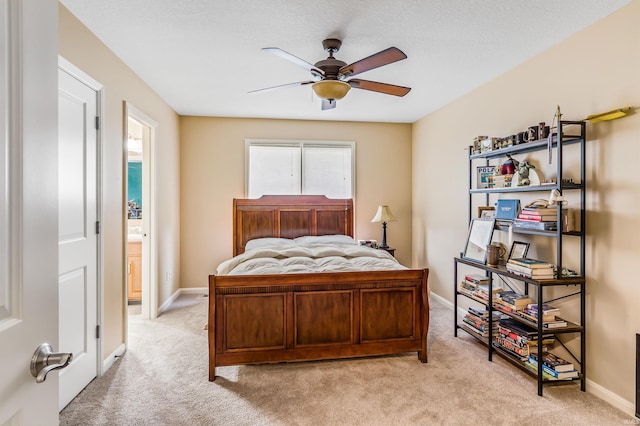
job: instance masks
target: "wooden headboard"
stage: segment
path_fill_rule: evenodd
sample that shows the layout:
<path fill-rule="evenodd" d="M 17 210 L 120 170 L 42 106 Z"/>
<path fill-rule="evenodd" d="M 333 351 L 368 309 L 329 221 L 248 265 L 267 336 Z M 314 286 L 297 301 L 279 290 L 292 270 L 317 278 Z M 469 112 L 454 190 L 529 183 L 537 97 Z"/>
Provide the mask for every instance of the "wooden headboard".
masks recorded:
<path fill-rule="evenodd" d="M 324 196 L 301 196 L 265 195 L 257 199 L 233 199 L 233 256 L 244 253 L 246 242 L 252 239 L 268 237 L 293 238 L 310 235 L 328 235 L 341 234 L 353 237 L 353 199 L 329 199 Z"/>

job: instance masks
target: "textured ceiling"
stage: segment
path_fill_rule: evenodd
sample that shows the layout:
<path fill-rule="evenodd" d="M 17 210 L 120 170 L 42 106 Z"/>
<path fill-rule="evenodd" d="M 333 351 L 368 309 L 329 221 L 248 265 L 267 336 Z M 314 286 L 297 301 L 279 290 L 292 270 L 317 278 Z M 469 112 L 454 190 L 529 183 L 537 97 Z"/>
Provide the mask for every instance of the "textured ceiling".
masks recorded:
<path fill-rule="evenodd" d="M 170 105 L 181 115 L 399 122 L 413 122 L 532 57 L 626 4 L 632 0 L 335 0 L 259 0 L 237 1 L 225 0 L 61 0 L 63 4 Z M 261 51 L 261 47 L 278 47 L 311 63 L 326 58 L 321 41 L 330 37 L 343 39 L 343 45 L 336 58 L 350 63 L 394 45 L 407 54 L 408 59 L 361 74 L 359 78 L 412 87 L 412 91 L 403 98 L 360 90 L 351 90 L 334 110 L 321 111 L 310 85 L 284 88 L 249 95 L 251 90 L 310 79 L 308 72 L 280 58 Z"/>

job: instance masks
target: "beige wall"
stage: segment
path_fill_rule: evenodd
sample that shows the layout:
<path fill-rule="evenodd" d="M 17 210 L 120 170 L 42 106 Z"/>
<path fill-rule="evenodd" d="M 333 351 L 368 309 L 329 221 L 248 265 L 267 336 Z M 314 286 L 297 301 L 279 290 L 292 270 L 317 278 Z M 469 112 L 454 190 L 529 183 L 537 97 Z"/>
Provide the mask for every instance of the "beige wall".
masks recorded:
<path fill-rule="evenodd" d="M 178 290 L 179 262 L 179 223 L 180 219 L 178 117 L 174 111 L 64 7 L 59 4 L 59 54 L 104 85 L 102 159 L 102 185 L 104 256 L 104 356 L 108 357 L 124 340 L 124 304 L 125 276 L 123 259 L 125 224 L 123 169 L 124 154 L 123 133 L 123 101 L 129 102 L 158 123 L 155 140 L 157 228 L 157 269 L 159 288 L 158 299 L 160 304 Z M 173 272 L 173 279 L 165 280 L 166 272 Z"/>
<path fill-rule="evenodd" d="M 397 248 L 396 257 L 404 264 L 410 263 L 411 239 L 411 125 L 344 122 L 190 117 L 181 117 L 180 125 L 181 153 L 181 283 L 181 287 L 203 287 L 207 285 L 208 275 L 214 273 L 218 264 L 232 256 L 232 199 L 245 197 L 245 139 L 300 139 L 356 141 L 356 238 L 381 240 L 381 224 L 370 222 L 379 204 L 388 204 L 399 221 L 387 225 L 388 244 Z"/>
<path fill-rule="evenodd" d="M 438 111 L 416 122 L 413 128 L 413 266 L 426 265 L 431 268 L 430 283 L 432 292 L 450 301 L 453 296 L 453 257 L 459 254 L 465 242 L 467 230 L 467 147 L 476 135 L 506 136 L 540 121 L 550 122 L 557 104 L 561 106 L 565 119 L 582 119 L 591 114 L 625 106 L 640 107 L 640 2 L 635 0 L 630 5 Z M 635 278 L 635 264 L 640 258 L 640 182 L 637 171 L 640 154 L 640 114 L 636 114 L 619 120 L 588 125 L 587 160 L 587 366 L 588 390 L 601 393 L 610 400 L 626 406 L 630 412 L 634 398 L 635 334 L 640 332 L 640 286 Z M 548 242 L 533 240 L 540 255 L 548 252 Z M 538 165 L 544 165 L 544 158 L 534 157 Z M 531 392 L 536 392 L 532 381 Z"/>

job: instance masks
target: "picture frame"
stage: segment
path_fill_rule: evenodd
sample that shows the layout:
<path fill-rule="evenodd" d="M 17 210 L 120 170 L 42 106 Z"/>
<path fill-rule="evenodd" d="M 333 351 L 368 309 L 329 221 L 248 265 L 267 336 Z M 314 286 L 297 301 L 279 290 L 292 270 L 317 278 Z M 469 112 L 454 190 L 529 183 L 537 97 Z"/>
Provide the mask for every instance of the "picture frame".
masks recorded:
<path fill-rule="evenodd" d="M 487 247 L 491 242 L 495 225 L 495 219 L 478 218 L 474 218 L 471 222 L 464 250 L 461 254 L 461 258 L 468 260 L 484 264 L 486 264 L 487 252 Z"/>
<path fill-rule="evenodd" d="M 517 258 L 525 258 L 528 252 L 529 247 L 530 243 L 523 242 L 517 241 L 513 241 L 509 254 L 508 259 Z"/>
<path fill-rule="evenodd" d="M 477 217 L 479 218 L 483 218 L 488 219 L 495 218 L 495 207 L 491 206 L 479 206 L 478 209 L 478 213 Z"/>

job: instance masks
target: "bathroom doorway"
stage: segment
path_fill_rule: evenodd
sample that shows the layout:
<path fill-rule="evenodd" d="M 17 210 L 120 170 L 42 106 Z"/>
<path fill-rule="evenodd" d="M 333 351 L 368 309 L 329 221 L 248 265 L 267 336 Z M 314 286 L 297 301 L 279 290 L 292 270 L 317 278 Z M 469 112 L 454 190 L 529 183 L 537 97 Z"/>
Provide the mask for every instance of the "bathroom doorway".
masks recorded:
<path fill-rule="evenodd" d="M 125 103 L 125 129 L 126 151 L 125 165 L 126 223 L 126 276 L 125 307 L 128 315 L 139 315 L 143 318 L 155 318 L 157 314 L 157 281 L 155 272 L 154 227 L 153 172 L 153 142 L 155 122 L 129 103 Z"/>

